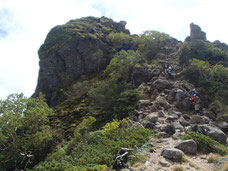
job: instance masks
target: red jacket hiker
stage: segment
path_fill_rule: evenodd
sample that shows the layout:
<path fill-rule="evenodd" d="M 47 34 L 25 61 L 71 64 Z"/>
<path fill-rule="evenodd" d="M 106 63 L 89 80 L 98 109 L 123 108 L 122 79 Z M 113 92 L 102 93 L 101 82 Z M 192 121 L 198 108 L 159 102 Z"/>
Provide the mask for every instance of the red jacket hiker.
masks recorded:
<path fill-rule="evenodd" d="M 200 106 L 201 108 L 200 103 L 200 98 L 198 96 L 194 95 L 195 96 L 191 98 L 190 101 L 194 102 L 195 110 L 197 114 L 200 114 Z"/>

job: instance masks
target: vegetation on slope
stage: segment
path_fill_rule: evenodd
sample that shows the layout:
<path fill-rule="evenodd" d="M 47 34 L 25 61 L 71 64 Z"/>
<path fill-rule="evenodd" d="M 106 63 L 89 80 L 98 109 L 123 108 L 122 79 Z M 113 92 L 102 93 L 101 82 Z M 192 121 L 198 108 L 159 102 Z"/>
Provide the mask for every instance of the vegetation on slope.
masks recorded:
<path fill-rule="evenodd" d="M 228 51 L 223 50 L 210 43 L 202 41 L 196 41 L 192 42 L 184 42 L 180 50 L 180 61 L 184 64 L 188 64 L 184 73 L 184 78 L 194 84 L 198 89 L 201 94 L 205 96 L 206 99 L 210 102 L 215 102 L 218 106 L 220 106 L 224 113 L 228 113 L 228 106 L 227 108 L 228 102 L 228 64 L 227 66 L 228 58 Z"/>
<path fill-rule="evenodd" d="M 154 60 L 160 60 L 158 53 L 166 53 L 167 47 L 172 45 L 172 38 L 166 34 L 153 31 L 148 31 L 143 34 L 135 37 L 125 33 L 117 33 L 106 26 L 102 25 L 93 18 L 89 17 L 81 20 L 74 20 L 69 22 L 65 25 L 56 27 L 49 33 L 55 36 L 48 35 L 44 46 L 41 47 L 39 53 L 48 53 L 48 51 L 55 51 L 59 47 L 52 46 L 58 42 L 56 46 L 60 46 L 69 41 L 77 41 L 77 37 L 89 36 L 107 41 L 110 46 L 111 51 L 117 52 L 113 57 L 106 69 L 97 73 L 84 75 L 76 82 L 67 83 L 60 87 L 57 93 L 61 94 L 63 98 L 62 103 L 52 109 L 48 107 L 42 95 L 37 98 L 25 98 L 22 94 L 18 95 L 11 95 L 5 100 L 0 100 L 0 165 L 3 170 L 9 170 L 29 168 L 35 170 L 107 170 L 111 165 L 116 154 L 121 147 L 126 147 L 133 148 L 135 145 L 140 146 L 148 140 L 151 133 L 148 129 L 130 127 L 127 120 L 128 112 L 137 108 L 137 103 L 140 98 L 139 91 L 132 86 L 132 73 L 137 67 L 146 66 L 150 66 L 161 67 L 153 65 Z M 210 101 L 217 101 L 221 104 L 226 107 L 228 103 L 227 52 L 210 44 L 210 43 L 198 41 L 199 42 L 185 42 L 179 51 L 180 61 L 187 66 L 183 77 L 194 84 L 206 98 L 215 97 Z M 205 139 L 196 135 L 190 135 L 196 137 L 196 141 Z M 99 30 L 93 30 L 94 24 Z M 205 142 L 211 142 L 209 139 Z M 55 39 L 48 39 L 51 37 Z"/>

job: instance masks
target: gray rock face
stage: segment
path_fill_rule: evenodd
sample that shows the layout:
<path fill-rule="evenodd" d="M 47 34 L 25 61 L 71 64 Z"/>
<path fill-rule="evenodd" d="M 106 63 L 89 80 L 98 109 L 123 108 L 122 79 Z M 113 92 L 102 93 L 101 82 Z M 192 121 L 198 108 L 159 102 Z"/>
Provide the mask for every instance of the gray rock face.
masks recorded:
<path fill-rule="evenodd" d="M 57 96 L 58 96 L 61 89 L 71 84 L 76 81 L 83 74 L 94 73 L 98 72 L 106 67 L 113 56 L 111 52 L 107 41 L 105 37 L 112 31 L 117 32 L 121 32 L 129 34 L 129 31 L 125 27 L 123 23 L 117 23 L 110 19 L 104 17 L 100 18 L 90 17 L 80 19 L 76 20 L 72 20 L 67 23 L 63 25 L 54 27 L 48 34 L 44 43 L 40 48 L 38 53 L 39 53 L 40 62 L 39 63 L 40 67 L 38 81 L 36 89 L 32 97 L 37 97 L 40 92 L 45 93 L 48 104 L 52 106 L 58 104 Z M 103 29 L 108 27 L 111 30 L 108 32 Z M 100 34 L 104 36 L 102 37 L 96 36 Z"/>
<path fill-rule="evenodd" d="M 191 23 L 190 26 L 191 31 L 190 32 L 190 37 L 188 37 L 184 40 L 186 41 L 190 41 L 201 40 L 206 41 L 206 33 L 200 30 L 202 29 L 197 25 L 196 25 L 193 23 Z"/>
<path fill-rule="evenodd" d="M 161 155 L 165 158 L 175 161 L 180 161 L 182 158 L 184 154 L 181 150 L 174 148 L 165 148 L 162 150 L 162 154 Z"/>
<path fill-rule="evenodd" d="M 157 89 L 159 91 L 166 89 L 172 89 L 173 87 L 173 82 L 166 80 L 160 79 L 156 79 L 158 80 L 154 81 L 151 88 L 153 89 Z"/>
<path fill-rule="evenodd" d="M 187 154 L 196 154 L 197 150 L 197 145 L 195 141 L 191 139 L 189 140 L 185 140 L 181 142 L 180 142 L 174 147 L 182 151 Z"/>
<path fill-rule="evenodd" d="M 144 82 L 145 82 L 145 83 L 150 81 L 154 76 L 158 76 L 160 74 L 160 70 L 159 69 L 149 70 L 148 68 L 142 67 L 138 67 L 140 68 L 135 68 L 137 69 L 133 72 L 132 77 L 132 82 L 135 87 L 137 87 Z"/>

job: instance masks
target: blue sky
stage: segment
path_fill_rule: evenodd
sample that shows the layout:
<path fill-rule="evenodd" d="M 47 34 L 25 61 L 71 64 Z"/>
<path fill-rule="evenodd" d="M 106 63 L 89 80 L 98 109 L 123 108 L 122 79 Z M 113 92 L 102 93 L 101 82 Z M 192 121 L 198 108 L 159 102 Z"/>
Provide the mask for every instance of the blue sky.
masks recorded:
<path fill-rule="evenodd" d="M 0 98 L 4 98 L 11 93 L 18 93 L 22 92 L 27 96 L 31 96 L 35 89 L 38 77 L 39 63 L 37 52 L 40 46 L 43 42 L 47 34 L 51 28 L 57 25 L 66 23 L 69 20 L 92 15 L 97 17 L 104 16 L 111 18 L 115 21 L 126 20 L 127 24 L 126 26 L 132 34 L 139 34 L 147 30 L 155 30 L 164 32 L 182 41 L 190 34 L 189 24 L 193 22 L 198 25 L 207 33 L 207 37 L 209 41 L 219 40 L 228 44 L 228 38 L 227 33 L 228 27 L 227 18 L 228 14 L 227 10 L 228 2 L 227 0 L 142 0 L 60 0 L 22 0 L 18 1 L 14 0 L 0 0 L 0 89 Z"/>

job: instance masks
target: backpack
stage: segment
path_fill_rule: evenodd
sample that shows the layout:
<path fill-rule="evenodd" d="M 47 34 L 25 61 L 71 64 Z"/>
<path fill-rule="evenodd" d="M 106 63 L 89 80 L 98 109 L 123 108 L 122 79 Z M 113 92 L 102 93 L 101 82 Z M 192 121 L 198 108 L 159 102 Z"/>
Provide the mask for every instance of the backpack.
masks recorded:
<path fill-rule="evenodd" d="M 193 96 L 197 93 L 195 91 L 191 90 L 190 92 L 189 90 L 189 95 L 192 96 Z"/>

